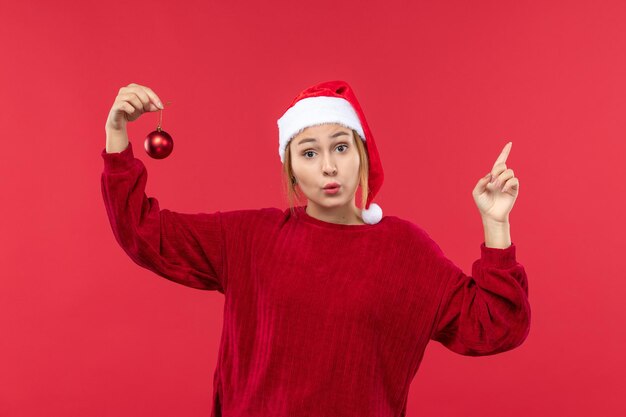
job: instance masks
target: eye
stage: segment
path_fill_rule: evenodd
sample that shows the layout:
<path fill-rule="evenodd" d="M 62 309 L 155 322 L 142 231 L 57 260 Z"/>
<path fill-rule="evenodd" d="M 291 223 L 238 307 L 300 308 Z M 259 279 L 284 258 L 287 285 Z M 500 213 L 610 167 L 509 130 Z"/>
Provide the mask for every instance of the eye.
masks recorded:
<path fill-rule="evenodd" d="M 314 153 L 316 153 L 315 152 L 311 150 L 306 150 L 308 151 L 304 151 L 302 154 L 305 158 L 306 159 L 312 159 L 312 157 L 307 157 L 307 154 Z M 334 149 L 337 149 L 341 147 L 346 148 L 348 148 L 347 144 L 340 144 Z M 344 153 L 347 151 L 343 150 L 345 151 L 341 151 L 340 153 Z"/>

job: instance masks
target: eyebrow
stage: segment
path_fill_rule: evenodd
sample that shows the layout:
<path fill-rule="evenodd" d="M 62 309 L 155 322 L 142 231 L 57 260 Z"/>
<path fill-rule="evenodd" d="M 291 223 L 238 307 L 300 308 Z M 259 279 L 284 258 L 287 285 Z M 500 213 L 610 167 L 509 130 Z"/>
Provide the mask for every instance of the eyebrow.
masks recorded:
<path fill-rule="evenodd" d="M 307 142 L 314 142 L 318 140 L 314 138 L 304 138 L 298 142 L 298 145 L 300 145 Z M 347 132 L 343 131 L 340 131 L 330 136 L 330 138 L 335 138 L 339 136 L 344 135 L 348 136 L 349 135 Z"/>

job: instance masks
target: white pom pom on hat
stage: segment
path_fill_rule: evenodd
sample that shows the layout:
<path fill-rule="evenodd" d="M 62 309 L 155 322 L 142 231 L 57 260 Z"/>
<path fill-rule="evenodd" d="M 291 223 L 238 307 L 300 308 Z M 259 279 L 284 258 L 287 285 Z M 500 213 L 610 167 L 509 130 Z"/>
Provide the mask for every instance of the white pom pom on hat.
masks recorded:
<path fill-rule="evenodd" d="M 362 217 L 364 222 L 370 224 L 376 224 L 381 220 L 383 215 L 381 207 L 378 204 L 371 202 L 368 209 L 362 209 Z"/>
<path fill-rule="evenodd" d="M 290 140 L 306 127 L 327 123 L 336 123 L 355 130 L 361 137 L 366 147 L 369 161 L 368 186 L 369 190 L 366 207 L 362 209 L 362 217 L 364 222 L 368 224 L 376 224 L 382 219 L 383 215 L 381 207 L 372 201 L 382 185 L 384 173 L 373 135 L 370 130 L 361 107 L 357 100 L 353 90 L 347 82 L 339 80 L 318 83 L 304 90 L 295 97 L 287 109 L 277 122 L 279 133 L 279 152 L 280 160 L 284 163 L 285 150 Z"/>

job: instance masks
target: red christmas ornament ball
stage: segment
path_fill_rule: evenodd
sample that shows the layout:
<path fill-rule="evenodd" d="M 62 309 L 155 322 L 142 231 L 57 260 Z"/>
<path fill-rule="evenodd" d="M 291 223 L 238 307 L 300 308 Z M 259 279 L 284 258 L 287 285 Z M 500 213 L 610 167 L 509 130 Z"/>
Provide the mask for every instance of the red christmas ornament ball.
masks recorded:
<path fill-rule="evenodd" d="M 161 159 L 165 158 L 170 155 L 173 149 L 173 140 L 171 136 L 163 130 L 157 127 L 157 130 L 150 132 L 147 136 L 145 140 L 144 146 L 147 153 L 150 157 L 157 159 Z"/>

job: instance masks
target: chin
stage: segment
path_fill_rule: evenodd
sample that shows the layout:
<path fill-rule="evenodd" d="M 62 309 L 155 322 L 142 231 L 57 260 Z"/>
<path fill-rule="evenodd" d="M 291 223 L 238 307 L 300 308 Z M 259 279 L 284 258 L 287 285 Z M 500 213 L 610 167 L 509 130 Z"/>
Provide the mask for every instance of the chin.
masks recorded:
<path fill-rule="evenodd" d="M 321 200 L 313 199 L 308 199 L 313 203 L 314 203 L 318 206 L 329 209 L 332 208 L 342 207 L 343 206 L 349 204 L 349 201 L 345 201 L 345 198 L 336 198 L 330 197 Z"/>

